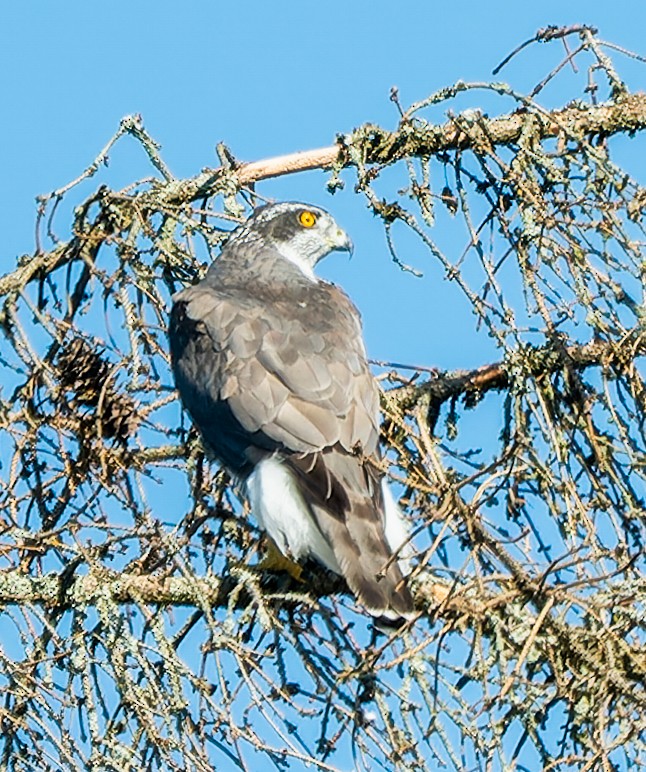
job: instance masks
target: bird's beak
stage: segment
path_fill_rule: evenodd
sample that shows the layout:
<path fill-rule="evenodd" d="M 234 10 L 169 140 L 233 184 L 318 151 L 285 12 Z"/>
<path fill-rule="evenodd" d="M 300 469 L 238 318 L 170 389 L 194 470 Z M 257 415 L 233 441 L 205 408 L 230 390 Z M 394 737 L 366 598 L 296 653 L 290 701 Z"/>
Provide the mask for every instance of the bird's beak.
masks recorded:
<path fill-rule="evenodd" d="M 352 255 L 354 250 L 353 243 L 344 230 L 337 226 L 334 229 L 331 234 L 331 245 L 334 250 L 348 251 Z"/>

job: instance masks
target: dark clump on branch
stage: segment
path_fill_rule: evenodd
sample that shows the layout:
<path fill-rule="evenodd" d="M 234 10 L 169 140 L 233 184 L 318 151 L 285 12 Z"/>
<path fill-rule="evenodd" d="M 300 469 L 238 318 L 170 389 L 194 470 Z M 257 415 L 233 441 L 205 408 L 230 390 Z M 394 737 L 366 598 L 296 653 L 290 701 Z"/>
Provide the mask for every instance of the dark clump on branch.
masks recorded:
<path fill-rule="evenodd" d="M 98 435 L 107 438 L 113 438 L 124 444 L 136 431 L 139 421 L 134 400 L 116 389 L 111 376 L 113 369 L 100 352 L 92 348 L 89 342 L 81 338 L 74 338 L 59 352 L 56 362 L 60 385 L 63 391 L 70 393 L 70 406 L 75 409 L 87 407 L 92 409 L 80 415 L 85 428 Z"/>

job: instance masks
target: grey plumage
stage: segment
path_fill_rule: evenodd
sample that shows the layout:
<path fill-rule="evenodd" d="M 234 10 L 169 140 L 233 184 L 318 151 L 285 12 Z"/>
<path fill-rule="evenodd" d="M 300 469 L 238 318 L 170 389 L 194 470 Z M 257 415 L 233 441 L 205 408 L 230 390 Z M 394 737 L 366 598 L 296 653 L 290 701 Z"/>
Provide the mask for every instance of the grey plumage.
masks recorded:
<path fill-rule="evenodd" d="M 297 559 L 310 555 L 343 576 L 352 590 L 373 615 L 396 619 L 412 614 L 412 599 L 393 551 L 405 540 L 406 532 L 376 462 L 379 457 L 379 394 L 367 363 L 358 311 L 342 290 L 313 276 L 314 264 L 333 249 L 349 249 L 349 239 L 324 210 L 302 204 L 286 203 L 263 207 L 235 231 L 202 282 L 175 295 L 169 334 L 173 369 L 181 399 L 214 456 L 243 483 L 259 521 L 282 551 Z"/>

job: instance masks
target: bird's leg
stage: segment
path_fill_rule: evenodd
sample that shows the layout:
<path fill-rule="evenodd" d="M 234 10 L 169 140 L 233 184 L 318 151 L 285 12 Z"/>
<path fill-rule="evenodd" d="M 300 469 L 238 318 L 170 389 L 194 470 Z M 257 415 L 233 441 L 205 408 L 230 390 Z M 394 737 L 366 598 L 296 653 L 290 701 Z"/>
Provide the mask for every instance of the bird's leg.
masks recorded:
<path fill-rule="evenodd" d="M 302 578 L 302 567 L 297 563 L 284 555 L 279 549 L 274 541 L 270 536 L 266 535 L 265 540 L 265 553 L 258 565 L 258 569 L 276 572 L 281 571 L 287 572 L 291 577 L 300 582 L 305 582 Z"/>

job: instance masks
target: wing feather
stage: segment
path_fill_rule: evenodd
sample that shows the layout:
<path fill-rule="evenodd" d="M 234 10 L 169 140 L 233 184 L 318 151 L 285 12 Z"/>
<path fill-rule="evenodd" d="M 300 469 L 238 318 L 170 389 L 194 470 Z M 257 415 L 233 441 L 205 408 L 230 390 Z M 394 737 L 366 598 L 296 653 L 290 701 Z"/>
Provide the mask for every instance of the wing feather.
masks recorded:
<path fill-rule="evenodd" d="M 240 424 L 249 433 L 261 432 L 291 452 L 314 452 L 339 442 L 349 452 L 359 443 L 368 454 L 376 451 L 378 439 L 378 391 L 366 361 L 361 338 L 357 333 L 358 313 L 344 293 L 333 285 L 321 284 L 316 290 L 324 296 L 304 309 L 290 299 L 259 298 L 244 289 L 225 290 L 203 283 L 177 294 L 171 326 L 171 345 L 176 373 L 190 370 L 205 403 L 225 401 Z M 204 438 L 218 456 L 218 432 L 214 431 Z M 204 426 L 197 416 L 193 416 L 198 426 Z"/>
<path fill-rule="evenodd" d="M 314 464 L 311 457 L 291 457 L 288 462 L 303 489 L 307 490 L 316 525 L 332 548 L 337 563 L 350 588 L 367 608 L 378 616 L 382 615 L 394 619 L 410 616 L 413 609 L 413 599 L 404 579 L 400 563 L 392 558 L 392 551 L 385 534 L 384 519 L 385 510 L 379 472 L 368 462 L 334 448 L 315 454 Z"/>

